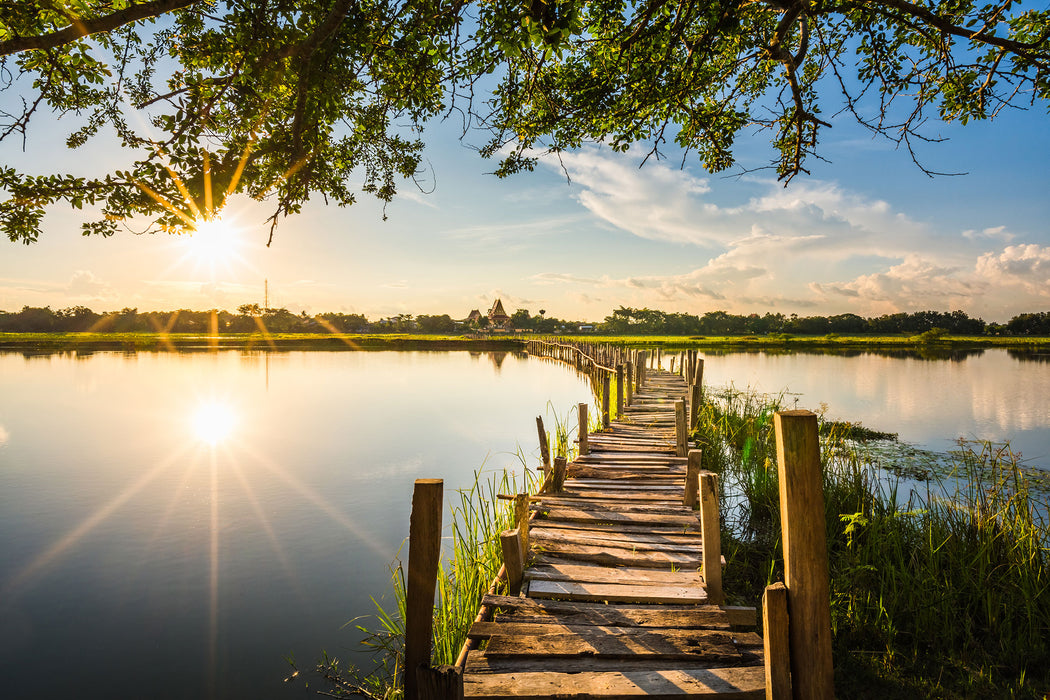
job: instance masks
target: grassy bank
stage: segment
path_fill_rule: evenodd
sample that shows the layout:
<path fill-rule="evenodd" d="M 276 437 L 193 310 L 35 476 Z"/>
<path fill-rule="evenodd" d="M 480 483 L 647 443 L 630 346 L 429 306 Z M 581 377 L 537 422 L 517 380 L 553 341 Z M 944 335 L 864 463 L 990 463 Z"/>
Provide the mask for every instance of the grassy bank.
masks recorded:
<path fill-rule="evenodd" d="M 849 438 L 841 425 L 821 430 L 837 694 L 842 698 L 978 697 L 1043 697 L 1050 689 L 1050 535 L 1045 518 L 1047 504 L 1031 494 L 1018 463 L 1007 449 L 981 443 L 966 445 L 949 459 L 954 469 L 946 476 L 908 489 L 900 478 L 882 470 L 862 442 Z M 725 586 L 737 603 L 755 605 L 766 583 L 782 579 L 779 508 L 772 416 L 779 407 L 777 398 L 733 391 L 716 393 L 702 411 L 697 440 L 703 445 L 705 466 L 724 475 L 723 548 L 728 561 Z"/>
<path fill-rule="evenodd" d="M 134 333 L 0 333 L 0 350 L 42 352 L 147 351 L 272 350 L 282 351 L 320 349 L 327 350 L 448 350 L 458 349 L 479 350 L 521 350 L 520 342 L 507 336 L 476 339 L 466 336 L 406 334 L 305 334 L 301 333 L 271 334 L 256 333 L 207 335 L 203 334 Z"/>
<path fill-rule="evenodd" d="M 815 336 L 780 334 L 762 335 L 712 336 L 607 336 L 598 335 L 556 336 L 559 341 L 610 344 L 628 347 L 660 347 L 670 350 L 696 349 L 709 350 L 727 349 L 736 352 L 749 349 L 772 351 L 780 350 L 795 351 L 812 349 L 823 352 L 871 349 L 902 350 L 921 348 L 933 350 L 1004 348 L 1050 350 L 1050 337 L 1018 336 L 960 336 L 933 334 L 876 336 L 872 335 L 848 336 L 833 334 Z"/>

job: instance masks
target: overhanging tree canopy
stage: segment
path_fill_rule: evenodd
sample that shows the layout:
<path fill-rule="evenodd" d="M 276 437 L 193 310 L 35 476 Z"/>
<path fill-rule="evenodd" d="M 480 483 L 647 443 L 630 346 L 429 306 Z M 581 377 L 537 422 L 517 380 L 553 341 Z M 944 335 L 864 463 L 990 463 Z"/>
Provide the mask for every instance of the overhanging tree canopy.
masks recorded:
<path fill-rule="evenodd" d="M 929 117 L 961 122 L 992 117 L 1005 107 L 1046 107 L 1050 89 L 1050 9 L 1027 9 L 1018 2 L 929 1 L 713 0 L 470 2 L 466 0 L 237 0 L 221 3 L 198 0 L 36 0 L 0 3 L 0 140 L 21 138 L 57 113 L 75 122 L 66 142 L 73 149 L 111 128 L 130 155 L 127 167 L 89 177 L 0 167 L 0 227 L 11 241 L 36 241 L 46 206 L 58 202 L 101 207 L 102 217 L 84 225 L 85 233 L 111 235 L 122 221 L 149 220 L 160 230 L 183 230 L 217 213 L 233 192 L 274 200 L 271 234 L 279 219 L 298 210 L 314 194 L 341 205 L 354 202 L 351 173 L 363 173 L 362 190 L 389 201 L 399 178 L 411 178 L 420 164 L 419 128 L 428 120 L 458 110 L 470 125 L 492 130 L 482 154 L 501 158 L 500 176 L 532 167 L 535 150 L 559 151 L 597 140 L 621 150 L 642 141 L 656 157 L 669 141 L 692 153 L 713 173 L 734 166 L 733 141 L 742 128 L 768 128 L 773 149 L 770 163 L 785 181 L 804 171 L 832 112 L 847 110 L 864 126 L 910 147 Z"/>

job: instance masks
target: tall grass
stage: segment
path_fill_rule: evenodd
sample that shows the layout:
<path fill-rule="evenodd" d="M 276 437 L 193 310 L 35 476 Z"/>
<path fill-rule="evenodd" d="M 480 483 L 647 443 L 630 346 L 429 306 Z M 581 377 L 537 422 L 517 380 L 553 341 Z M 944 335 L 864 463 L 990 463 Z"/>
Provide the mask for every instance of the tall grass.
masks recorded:
<path fill-rule="evenodd" d="M 842 697 L 916 697 L 1042 697 L 1050 688 L 1050 532 L 1046 519 L 1047 506 L 1032 494 L 1016 457 L 1006 448 L 985 443 L 965 443 L 949 456 L 952 472 L 925 485 L 924 492 L 901 493 L 904 482 L 881 468 L 877 459 L 854 439 L 849 425 L 823 422 L 821 437 L 838 695 Z M 765 584 L 782 578 L 778 482 L 771 416 L 783 404 L 783 396 L 764 396 L 731 388 L 712 394 L 701 412 L 695 437 L 704 449 L 704 466 L 723 475 L 725 511 L 723 541 L 728 562 L 725 587 L 739 602 L 755 605 Z"/>

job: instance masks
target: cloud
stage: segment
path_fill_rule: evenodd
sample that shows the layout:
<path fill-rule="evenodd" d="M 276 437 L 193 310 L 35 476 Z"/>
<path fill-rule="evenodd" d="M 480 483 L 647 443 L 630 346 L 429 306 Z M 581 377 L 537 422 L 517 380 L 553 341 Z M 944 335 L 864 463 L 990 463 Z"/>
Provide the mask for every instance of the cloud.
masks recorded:
<path fill-rule="evenodd" d="M 93 300 L 102 301 L 115 299 L 117 295 L 111 286 L 94 275 L 90 270 L 77 270 L 73 274 L 64 291 L 74 298 L 79 298 L 83 300 Z"/>
<path fill-rule="evenodd" d="M 991 240 L 1000 240 L 1006 242 L 1010 242 L 1015 238 L 1014 234 L 1007 231 L 1006 226 L 999 226 L 986 228 L 980 231 L 968 230 L 963 231 L 961 235 L 965 238 L 972 241 Z"/>
<path fill-rule="evenodd" d="M 986 253 L 977 260 L 976 273 L 988 282 L 1003 286 L 1014 287 L 1018 286 L 1027 291 L 1043 297 L 1050 296 L 1050 248 L 1034 244 L 1007 246 L 1001 253 Z"/>

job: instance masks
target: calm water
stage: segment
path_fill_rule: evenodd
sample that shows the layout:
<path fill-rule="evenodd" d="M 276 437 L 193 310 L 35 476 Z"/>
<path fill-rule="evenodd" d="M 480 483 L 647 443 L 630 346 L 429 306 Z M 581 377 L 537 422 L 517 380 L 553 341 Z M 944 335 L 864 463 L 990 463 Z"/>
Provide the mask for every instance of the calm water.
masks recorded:
<path fill-rule="evenodd" d="M 4 698 L 93 697 L 105 698 L 300 697 L 316 690 L 281 682 L 291 669 L 282 658 L 293 654 L 302 669 L 311 669 L 322 649 L 345 660 L 359 635 L 342 623 L 373 611 L 369 596 L 389 596 L 388 567 L 406 533 L 412 480 L 442 476 L 448 490 L 471 483 L 475 469 L 522 469 L 513 453 L 520 442 L 535 463 L 535 415 L 544 413 L 549 426 L 591 392 L 567 367 L 508 354 L 303 352 L 272 354 L 211 354 L 0 355 L 0 665 Z M 948 362 L 862 354 L 851 357 L 749 353 L 706 356 L 706 381 L 773 392 L 796 391 L 800 408 L 828 404 L 828 415 L 899 433 L 904 440 L 943 450 L 959 435 L 1010 441 L 1036 464 L 1050 464 L 1050 363 L 1019 360 L 1004 351 L 989 351 Z"/>
<path fill-rule="evenodd" d="M 476 469 L 522 469 L 513 453 L 519 443 L 531 452 L 536 444 L 535 416 L 545 414 L 549 400 L 559 416 L 591 395 L 586 383 L 565 367 L 503 353 L 310 352 L 265 355 L 219 354 L 96 354 L 85 357 L 0 354 L 0 694 L 5 698 L 96 697 L 100 698 L 317 697 L 299 685 L 281 683 L 291 670 L 284 657 L 292 654 L 303 670 L 311 669 L 323 650 L 345 660 L 359 636 L 347 620 L 375 611 L 369 596 L 389 596 L 389 565 L 407 533 L 412 482 L 415 478 L 442 477 L 448 490 L 471 484 Z"/>
<path fill-rule="evenodd" d="M 861 353 L 844 356 L 804 353 L 782 354 L 750 353 L 709 354 L 705 360 L 705 383 L 749 387 L 768 393 L 789 392 L 786 403 L 797 401 L 798 407 L 818 411 L 826 403 L 828 418 L 862 422 L 866 427 L 899 434 L 899 439 L 938 451 L 952 449 L 959 438 L 1009 442 L 1030 466 L 1050 468 L 1050 355 L 1013 353 L 998 349 L 956 354 L 949 360 Z"/>

